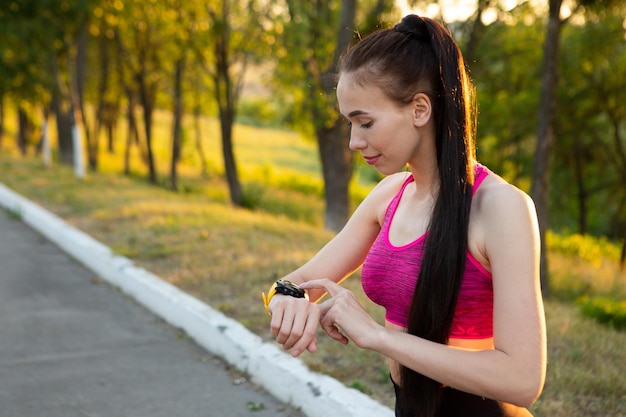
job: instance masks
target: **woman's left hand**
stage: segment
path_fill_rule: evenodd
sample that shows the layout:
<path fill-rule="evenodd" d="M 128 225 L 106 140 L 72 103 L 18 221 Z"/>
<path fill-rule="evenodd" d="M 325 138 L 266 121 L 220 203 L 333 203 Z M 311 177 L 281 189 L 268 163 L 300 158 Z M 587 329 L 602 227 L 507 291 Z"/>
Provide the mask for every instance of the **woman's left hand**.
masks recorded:
<path fill-rule="evenodd" d="M 305 290 L 316 289 L 323 289 L 329 294 L 330 298 L 320 304 L 321 313 L 320 320 L 320 324 L 323 330 L 332 338 L 346 345 L 350 338 L 356 345 L 362 348 L 367 348 L 371 338 L 381 326 L 363 309 L 353 292 L 328 279 L 319 279 L 305 282 L 299 285 Z"/>

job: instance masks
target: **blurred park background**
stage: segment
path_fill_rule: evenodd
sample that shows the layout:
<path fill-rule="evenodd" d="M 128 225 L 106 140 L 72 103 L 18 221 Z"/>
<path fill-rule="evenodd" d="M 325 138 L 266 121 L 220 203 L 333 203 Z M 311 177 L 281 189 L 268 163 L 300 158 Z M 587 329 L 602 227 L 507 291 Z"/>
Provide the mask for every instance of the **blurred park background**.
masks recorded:
<path fill-rule="evenodd" d="M 205 0 L 5 0 L 0 7 L 0 181 L 50 210 L 141 265 L 233 317 L 264 338 L 271 340 L 259 296 L 274 280 L 304 262 L 337 231 L 380 176 L 348 150 L 347 124 L 338 116 L 334 93 L 334 70 L 341 51 L 371 31 L 394 23 L 410 10 L 444 21 L 460 44 L 478 92 L 478 160 L 532 196 L 538 209 L 543 243 L 542 274 L 549 334 L 549 366 L 545 393 L 532 411 L 538 416 L 626 416 L 626 275 L 624 271 L 626 236 L 626 3 L 620 0 L 406 0 Z M 384 361 L 370 352 L 336 345 L 321 336 L 320 352 L 303 358 L 312 369 L 327 373 L 387 404 L 392 402 Z M 380 319 L 383 314 L 361 294 L 358 277 L 345 282 Z"/>

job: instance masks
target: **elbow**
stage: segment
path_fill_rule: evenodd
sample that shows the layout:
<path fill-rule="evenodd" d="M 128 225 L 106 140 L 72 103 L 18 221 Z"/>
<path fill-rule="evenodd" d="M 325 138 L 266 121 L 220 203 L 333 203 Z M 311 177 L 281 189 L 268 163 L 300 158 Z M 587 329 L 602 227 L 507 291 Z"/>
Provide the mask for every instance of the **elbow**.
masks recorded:
<path fill-rule="evenodd" d="M 523 392 L 520 392 L 514 404 L 521 407 L 528 408 L 534 405 L 539 398 L 543 389 L 541 388 L 531 390 L 527 390 Z"/>
<path fill-rule="evenodd" d="M 509 402 L 520 407 L 528 408 L 534 405 L 539 398 L 543 390 L 544 382 L 544 377 L 536 377 L 534 378 L 529 378 L 524 381 L 520 381 L 516 388 L 512 394 Z"/>

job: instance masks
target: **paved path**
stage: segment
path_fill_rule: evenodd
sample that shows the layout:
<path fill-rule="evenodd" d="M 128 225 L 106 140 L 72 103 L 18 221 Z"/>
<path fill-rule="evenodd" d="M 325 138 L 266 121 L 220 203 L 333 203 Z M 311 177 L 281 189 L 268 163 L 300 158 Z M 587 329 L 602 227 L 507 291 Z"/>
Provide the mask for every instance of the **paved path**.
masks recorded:
<path fill-rule="evenodd" d="M 302 413 L 275 400 L 272 396 L 252 385 L 218 359 L 138 304 L 99 279 L 24 224 L 0 210 L 0 417 L 196 417 L 303 417 Z"/>

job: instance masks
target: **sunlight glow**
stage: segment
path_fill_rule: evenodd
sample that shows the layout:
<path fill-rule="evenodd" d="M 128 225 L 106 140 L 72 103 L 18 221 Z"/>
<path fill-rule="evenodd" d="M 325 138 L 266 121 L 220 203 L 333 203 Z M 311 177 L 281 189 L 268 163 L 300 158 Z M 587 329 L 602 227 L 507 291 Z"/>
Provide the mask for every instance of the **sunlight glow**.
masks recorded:
<path fill-rule="evenodd" d="M 426 9 L 412 8 L 408 5 L 407 0 L 398 0 L 398 6 L 399 6 L 403 16 L 412 13 L 423 15 L 432 18 L 443 17 L 444 21 L 448 22 L 465 20 L 470 17 L 475 10 L 476 6 L 475 0 L 441 0 L 438 2 L 431 3 Z"/>

